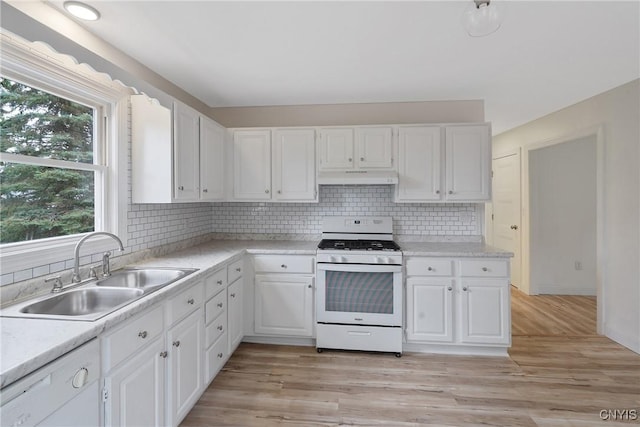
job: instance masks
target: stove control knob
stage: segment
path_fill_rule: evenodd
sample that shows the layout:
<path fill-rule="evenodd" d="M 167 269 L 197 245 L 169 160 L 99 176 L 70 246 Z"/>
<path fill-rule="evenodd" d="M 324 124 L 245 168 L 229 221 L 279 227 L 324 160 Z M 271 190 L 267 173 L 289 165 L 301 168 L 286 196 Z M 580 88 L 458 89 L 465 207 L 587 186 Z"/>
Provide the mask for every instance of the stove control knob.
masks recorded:
<path fill-rule="evenodd" d="M 336 257 L 332 256 L 329 256 L 329 262 L 334 263 L 336 262 Z"/>
<path fill-rule="evenodd" d="M 348 258 L 343 256 L 341 257 L 340 258 L 340 262 L 346 263 L 348 262 Z"/>
<path fill-rule="evenodd" d="M 381 264 L 385 261 L 382 258 L 382 257 L 375 256 L 374 259 L 374 263 L 377 264 Z"/>

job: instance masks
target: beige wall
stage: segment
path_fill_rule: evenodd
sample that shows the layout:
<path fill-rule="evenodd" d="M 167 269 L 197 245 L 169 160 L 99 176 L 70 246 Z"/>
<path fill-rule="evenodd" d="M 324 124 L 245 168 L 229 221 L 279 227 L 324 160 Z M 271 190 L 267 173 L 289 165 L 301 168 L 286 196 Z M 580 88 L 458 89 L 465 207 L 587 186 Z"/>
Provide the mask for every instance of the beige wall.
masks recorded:
<path fill-rule="evenodd" d="M 567 140 L 594 129 L 601 129 L 602 151 L 598 153 L 602 176 L 601 199 L 599 206 L 598 220 L 602 225 L 600 232 L 599 285 L 598 301 L 601 331 L 610 338 L 640 353 L 640 241 L 640 79 L 628 83 L 494 137 L 493 141 L 495 154 L 518 147 L 522 147 L 523 171 L 527 169 L 527 153 L 533 147 L 553 141 Z M 527 188 L 523 186 L 523 242 L 529 230 L 524 227 L 528 216 L 525 197 Z M 523 262 L 523 275 L 526 270 Z M 527 182 L 524 175 L 523 182 Z"/>
<path fill-rule="evenodd" d="M 481 99 L 467 101 L 444 101 L 350 104 L 316 105 L 252 107 L 212 108 L 210 116 L 226 127 L 319 126 L 346 125 L 433 123 L 484 122 L 484 103 Z"/>

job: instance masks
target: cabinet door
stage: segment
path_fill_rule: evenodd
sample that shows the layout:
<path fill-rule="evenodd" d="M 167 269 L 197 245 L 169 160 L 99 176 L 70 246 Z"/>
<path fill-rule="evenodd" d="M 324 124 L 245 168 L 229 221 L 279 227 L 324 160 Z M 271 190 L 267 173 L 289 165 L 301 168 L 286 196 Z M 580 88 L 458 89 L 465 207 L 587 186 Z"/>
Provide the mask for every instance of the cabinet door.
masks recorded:
<path fill-rule="evenodd" d="M 468 343 L 497 344 L 510 344 L 511 337 L 510 328 L 510 292 L 508 279 L 466 279 L 461 280 L 460 298 L 461 312 L 461 342 Z"/>
<path fill-rule="evenodd" d="M 259 334 L 312 337 L 313 332 L 313 279 L 307 276 L 287 275 L 274 275 L 256 275 L 255 280 L 255 332 Z"/>
<path fill-rule="evenodd" d="M 357 152 L 356 163 L 359 169 L 390 169 L 393 165 L 392 146 L 393 135 L 391 127 L 373 127 L 369 128 L 356 128 Z"/>
<path fill-rule="evenodd" d="M 105 404 L 105 425 L 114 427 L 165 426 L 165 372 L 166 360 L 162 355 L 165 349 L 164 339 L 160 338 L 154 341 L 105 378 L 105 385 L 108 391 L 108 398 Z"/>
<path fill-rule="evenodd" d="M 224 136 L 225 132 L 223 128 L 213 121 L 202 116 L 200 119 L 200 200 L 221 200 L 224 196 Z"/>
<path fill-rule="evenodd" d="M 234 198 L 241 200 L 271 200 L 271 139 L 269 130 L 248 130 L 246 131 L 235 131 L 234 136 Z"/>
<path fill-rule="evenodd" d="M 243 280 L 236 280 L 228 289 L 228 341 L 228 354 L 232 354 L 243 338 L 243 315 Z"/>
<path fill-rule="evenodd" d="M 441 200 L 441 132 L 439 127 L 401 127 L 399 131 L 398 180 L 396 202 L 410 202 L 433 201 Z"/>
<path fill-rule="evenodd" d="M 320 131 L 320 161 L 319 170 L 342 170 L 354 168 L 354 133 L 352 128 L 327 128 Z"/>
<path fill-rule="evenodd" d="M 446 173 L 445 188 L 447 200 L 468 200 L 472 201 L 481 200 L 490 201 L 491 169 L 491 152 L 490 129 L 488 125 L 477 125 L 475 126 L 447 126 L 445 139 L 446 151 Z"/>
<path fill-rule="evenodd" d="M 174 199 L 180 201 L 195 201 L 199 200 L 199 114 L 194 110 L 182 104 L 176 102 L 174 105 L 174 139 L 173 143 L 174 161 Z"/>
<path fill-rule="evenodd" d="M 200 396 L 202 389 L 202 352 L 203 348 L 202 341 L 202 310 L 198 309 L 167 332 L 167 344 L 169 348 L 168 401 L 168 418 L 173 426 L 177 426 L 181 420 L 185 417 Z"/>
<path fill-rule="evenodd" d="M 274 158 L 273 167 L 273 187 L 275 200 L 306 201 L 316 201 L 316 176 L 315 133 L 314 129 L 298 129 L 286 130 L 282 129 L 274 132 L 273 154 Z"/>
<path fill-rule="evenodd" d="M 426 341 L 453 342 L 453 280 L 446 278 L 418 278 L 412 277 L 407 279 L 407 341 Z"/>

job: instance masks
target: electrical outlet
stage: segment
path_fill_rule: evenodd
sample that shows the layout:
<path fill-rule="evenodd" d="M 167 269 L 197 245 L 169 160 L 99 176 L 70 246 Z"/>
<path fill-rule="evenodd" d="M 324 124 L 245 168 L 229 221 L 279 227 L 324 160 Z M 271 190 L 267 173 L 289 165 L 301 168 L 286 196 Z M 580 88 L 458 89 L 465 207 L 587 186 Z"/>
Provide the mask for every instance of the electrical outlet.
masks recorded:
<path fill-rule="evenodd" d="M 575 266 L 575 270 L 582 270 L 582 265 L 581 261 L 575 261 L 574 266 Z"/>

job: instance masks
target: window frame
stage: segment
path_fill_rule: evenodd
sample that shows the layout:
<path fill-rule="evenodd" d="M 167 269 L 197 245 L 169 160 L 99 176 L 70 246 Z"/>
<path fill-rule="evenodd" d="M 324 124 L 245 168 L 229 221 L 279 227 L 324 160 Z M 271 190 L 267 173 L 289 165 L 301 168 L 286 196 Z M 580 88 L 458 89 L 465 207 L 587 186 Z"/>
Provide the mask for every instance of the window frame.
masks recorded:
<path fill-rule="evenodd" d="M 79 65 L 70 57 L 58 54 L 41 44 L 24 42 L 2 32 L 0 42 L 3 59 L 0 65 L 0 73 L 5 77 L 94 108 L 96 120 L 95 126 L 98 149 L 93 151 L 98 156 L 93 164 L 79 163 L 73 168 L 81 170 L 90 170 L 98 173 L 101 179 L 100 194 L 95 194 L 95 231 L 106 231 L 116 234 L 127 246 L 127 189 L 128 97 L 133 91 L 84 65 Z M 89 233 L 83 233 L 0 245 L 0 264 L 3 275 L 65 261 L 65 268 L 69 268 L 67 261 L 73 258 L 73 249 L 80 238 Z M 17 159 L 21 162 L 45 166 L 64 167 L 63 161 L 5 153 L 0 153 L 0 160 L 8 162 Z M 97 236 L 85 244 L 82 255 L 96 254 L 102 251 L 115 248 L 113 239 L 103 236 Z"/>

